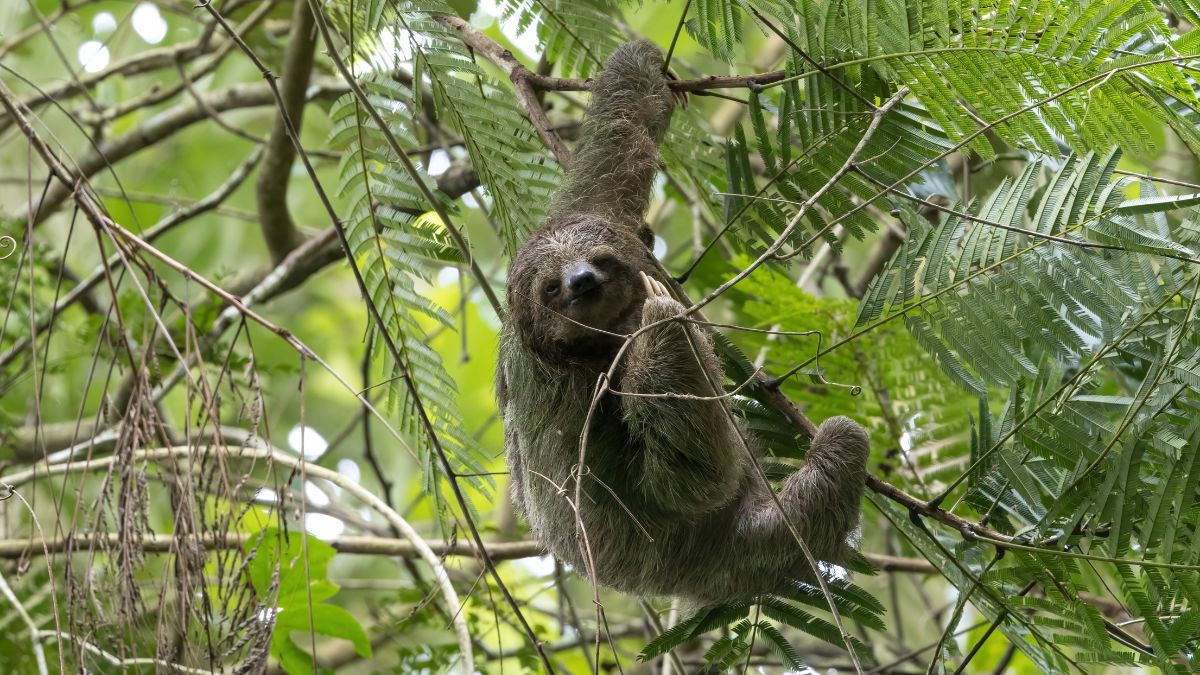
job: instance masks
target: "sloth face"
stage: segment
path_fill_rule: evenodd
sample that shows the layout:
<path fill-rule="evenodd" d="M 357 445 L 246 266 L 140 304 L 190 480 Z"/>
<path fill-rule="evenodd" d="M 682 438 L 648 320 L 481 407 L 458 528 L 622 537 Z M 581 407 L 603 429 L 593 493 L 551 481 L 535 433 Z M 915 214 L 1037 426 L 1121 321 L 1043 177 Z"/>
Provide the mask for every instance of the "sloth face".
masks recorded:
<path fill-rule="evenodd" d="M 594 216 L 582 216 L 565 223 L 555 224 L 534 235 L 522 248 L 510 271 L 508 298 L 513 322 L 527 345 L 548 357 L 560 356 L 575 360 L 588 360 L 604 356 L 638 325 L 645 292 L 638 278 L 638 272 L 653 270 L 652 260 L 644 245 L 627 226 L 610 224 Z"/>

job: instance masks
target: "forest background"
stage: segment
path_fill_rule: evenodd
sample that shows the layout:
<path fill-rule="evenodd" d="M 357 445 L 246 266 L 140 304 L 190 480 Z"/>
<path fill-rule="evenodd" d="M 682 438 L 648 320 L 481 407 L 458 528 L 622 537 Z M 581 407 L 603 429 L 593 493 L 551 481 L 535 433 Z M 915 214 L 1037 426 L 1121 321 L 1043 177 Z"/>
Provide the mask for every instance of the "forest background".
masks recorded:
<path fill-rule="evenodd" d="M 1200 283 L 1200 2 L 1134 0 L 698 0 L 630 3 L 613 0 L 404 0 L 258 1 L 0 0 L 0 667 L 6 672 L 540 672 L 1191 673 L 1200 669 L 1200 348 L 1196 302 Z M 577 136 L 590 78 L 613 48 L 641 36 L 667 50 L 679 100 L 648 215 L 657 257 L 715 326 L 735 410 L 766 442 L 764 467 L 775 480 L 801 465 L 813 422 L 844 413 L 869 427 L 873 447 L 861 538 L 862 560 L 793 595 L 704 610 L 599 590 L 542 552 L 510 510 L 492 380 L 507 261 L 542 216 Z"/>

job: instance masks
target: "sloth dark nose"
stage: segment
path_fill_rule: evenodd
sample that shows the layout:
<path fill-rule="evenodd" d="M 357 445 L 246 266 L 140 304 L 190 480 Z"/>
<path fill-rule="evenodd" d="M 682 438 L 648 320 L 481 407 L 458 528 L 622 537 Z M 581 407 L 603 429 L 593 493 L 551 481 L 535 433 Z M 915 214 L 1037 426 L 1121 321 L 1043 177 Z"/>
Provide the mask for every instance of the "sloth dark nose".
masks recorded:
<path fill-rule="evenodd" d="M 572 267 L 568 271 L 565 278 L 565 284 L 569 294 L 575 296 L 585 293 L 600 285 L 601 280 L 598 275 L 597 270 L 590 265 L 583 264 Z"/>

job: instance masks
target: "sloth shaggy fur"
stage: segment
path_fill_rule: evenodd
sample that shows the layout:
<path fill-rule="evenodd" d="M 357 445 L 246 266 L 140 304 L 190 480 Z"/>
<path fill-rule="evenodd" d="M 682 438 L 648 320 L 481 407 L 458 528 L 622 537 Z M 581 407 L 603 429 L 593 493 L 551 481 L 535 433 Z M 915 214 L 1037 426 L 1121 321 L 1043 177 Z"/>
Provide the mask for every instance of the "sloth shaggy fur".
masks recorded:
<path fill-rule="evenodd" d="M 838 563 L 848 558 L 847 536 L 857 527 L 869 443 L 863 428 L 844 416 L 825 420 L 813 440 L 804 467 L 787 478 L 778 494 L 783 513 L 754 471 L 746 447 L 757 453 L 755 436 L 726 414 L 723 401 L 623 394 L 681 394 L 709 396 L 726 381 L 706 329 L 679 320 L 661 323 L 635 339 L 620 361 L 611 389 L 598 403 L 588 427 L 587 458 L 580 512 L 598 582 L 634 594 L 675 596 L 699 604 L 745 600 L 762 593 L 787 592 L 799 581 L 813 581 L 813 572 L 787 526 L 786 516 L 817 559 Z M 578 460 L 580 439 L 599 375 L 610 367 L 627 334 L 681 313 L 684 307 L 671 297 L 647 246 L 643 218 L 658 163 L 658 148 L 674 110 L 659 48 L 638 40 L 618 48 L 596 80 L 579 147 L 563 185 L 551 204 L 548 222 L 525 243 L 510 266 L 507 294 L 509 316 L 501 337 L 497 382 L 513 501 L 547 549 L 586 575 L 584 548 L 576 527 L 571 472 Z"/>

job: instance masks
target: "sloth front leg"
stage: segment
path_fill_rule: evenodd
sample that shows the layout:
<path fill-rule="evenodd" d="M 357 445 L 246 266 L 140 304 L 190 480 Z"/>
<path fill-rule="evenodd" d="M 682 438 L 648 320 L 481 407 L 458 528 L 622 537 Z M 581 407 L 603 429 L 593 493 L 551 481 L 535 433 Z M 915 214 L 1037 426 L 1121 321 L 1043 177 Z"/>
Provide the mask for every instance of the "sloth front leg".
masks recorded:
<path fill-rule="evenodd" d="M 623 419 L 633 436 L 641 441 L 639 488 L 648 499 L 669 511 L 697 516 L 728 504 L 736 495 L 743 472 L 739 469 L 746 453 L 739 445 L 743 443 L 721 401 L 713 397 L 723 393 L 723 373 L 705 331 L 680 319 L 655 325 L 637 336 L 630 346 L 615 394 L 619 397 Z M 669 296 L 665 285 L 643 274 L 647 295 L 642 311 L 642 327 L 682 314 L 684 307 Z"/>

